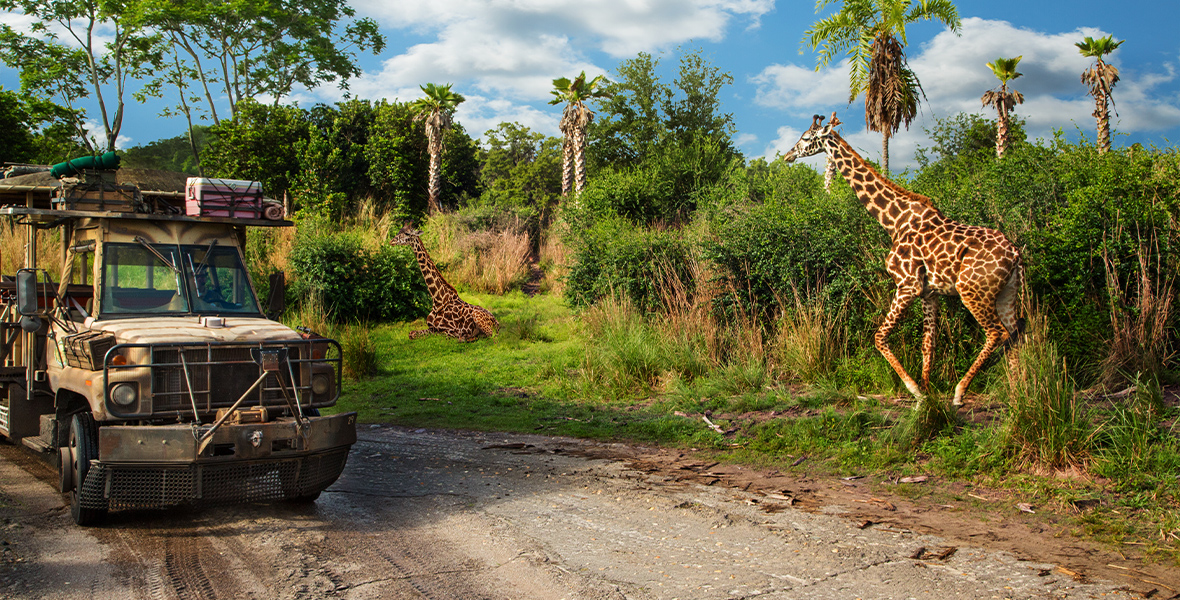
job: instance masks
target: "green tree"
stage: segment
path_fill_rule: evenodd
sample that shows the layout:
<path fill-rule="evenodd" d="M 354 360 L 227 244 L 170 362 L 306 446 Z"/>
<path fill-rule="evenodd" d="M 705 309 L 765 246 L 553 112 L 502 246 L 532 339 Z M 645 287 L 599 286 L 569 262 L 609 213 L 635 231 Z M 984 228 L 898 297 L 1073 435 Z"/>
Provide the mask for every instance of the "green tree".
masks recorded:
<path fill-rule="evenodd" d="M 431 83 L 420 86 L 426 96 L 415 101 L 410 105 L 415 114 L 414 119 L 424 121 L 430 156 L 428 198 L 428 212 L 433 213 L 440 209 L 439 198 L 442 167 L 441 162 L 444 149 L 444 133 L 452 126 L 454 113 L 458 105 L 466 100 L 463 96 L 451 91 L 451 84 L 441 86 Z"/>
<path fill-rule="evenodd" d="M 79 0 L 73 3 L 50 0 L 0 0 L 0 9 L 21 13 L 34 19 L 28 34 L 18 32 L 7 25 L 0 26 L 0 60 L 19 71 L 22 93 L 43 98 L 52 98 L 71 111 L 75 131 L 89 151 L 113 151 L 122 126 L 128 81 L 150 76 L 160 64 L 159 36 L 147 27 L 139 4 L 134 0 Z M 87 97 L 93 102 L 103 127 L 104 140 L 98 148 L 87 134 L 85 124 L 87 113 L 79 106 Z"/>
<path fill-rule="evenodd" d="M 311 89 L 325 83 L 336 82 L 346 89 L 348 80 L 362 73 L 356 62 L 356 53 L 362 51 L 381 52 L 386 41 L 371 18 L 354 19 L 356 11 L 343 0 L 304 0 L 297 3 L 272 3 L 255 0 L 225 0 L 217 2 L 198 0 L 144 0 L 152 25 L 165 34 L 169 52 L 191 72 L 200 84 L 209 114 L 215 124 L 220 122 L 214 96 L 223 93 L 233 118 L 241 101 L 266 96 L 277 106 L 297 85 Z M 219 84 L 220 90 L 216 93 L 212 88 Z"/>
<path fill-rule="evenodd" d="M 199 169 L 192 150 L 193 145 L 199 150 L 208 143 L 209 126 L 196 125 L 184 134 L 170 138 L 166 138 L 128 148 L 122 154 L 121 164 L 123 167 L 157 169 L 199 175 Z"/>
<path fill-rule="evenodd" d="M 838 55 L 847 54 L 851 64 L 849 103 L 864 93 L 866 127 L 882 134 L 882 172 L 889 174 L 889 140 L 903 124 L 908 128 L 917 112 L 921 90 L 920 82 L 907 63 L 903 47 L 907 44 L 906 25 L 921 20 L 938 20 L 957 33 L 960 28 L 960 19 L 956 8 L 950 0 L 822 0 L 817 0 L 816 12 L 831 4 L 840 3 L 840 11 L 816 22 L 805 34 L 804 43 L 814 50 L 818 49 L 817 70 L 827 65 Z"/>
<path fill-rule="evenodd" d="M 1110 148 L 1109 105 L 1114 103 L 1111 94 L 1114 86 L 1119 80 L 1119 72 L 1118 68 L 1105 62 L 1104 57 L 1118 48 L 1125 40 L 1115 42 L 1112 35 L 1097 39 L 1088 36 L 1081 42 L 1075 43 L 1083 57 L 1096 59 L 1094 64 L 1082 74 L 1081 81 L 1089 87 L 1089 93 L 1094 97 L 1096 107 L 1093 114 L 1097 122 L 1097 147 L 1100 154 L 1106 153 Z"/>
<path fill-rule="evenodd" d="M 239 101 L 268 95 L 276 106 L 298 85 L 309 88 L 337 80 L 344 89 L 349 79 L 361 73 L 355 57 L 358 51 L 381 52 L 386 42 L 371 19 L 352 20 L 356 12 L 341 0 L 316 0 L 296 4 L 235 0 L 212 2 L 193 0 L 143 0 L 151 25 L 161 32 L 166 59 L 163 67 L 141 93 L 161 97 L 170 89 L 176 94 L 176 104 L 165 108 L 161 116 L 183 115 L 192 129 L 194 118 L 211 118 L 216 126 L 220 121 L 215 98 L 224 92 L 232 119 Z"/>
<path fill-rule="evenodd" d="M 671 84 L 664 83 L 657 73 L 658 62 L 646 53 L 622 62 L 617 70 L 618 76 L 606 89 L 613 96 L 597 101 L 598 117 L 588 130 L 590 141 L 589 164 L 611 189 L 594 192 L 594 204 L 612 208 L 632 219 L 642 221 L 660 220 L 676 221 L 695 211 L 699 204 L 713 196 L 708 190 L 725 182 L 742 157 L 732 144 L 733 116 L 720 110 L 720 96 L 726 86 L 732 84 L 732 76 L 710 65 L 699 49 L 682 52 L 677 76 Z"/>
<path fill-rule="evenodd" d="M 238 106 L 234 117 L 210 128 L 211 139 L 205 149 L 206 171 L 210 176 L 262 181 L 264 192 L 275 198 L 280 198 L 291 189 L 293 177 L 301 170 L 298 150 L 311 137 L 306 112 L 297 107 L 264 105 L 253 100 L 243 100 Z"/>
<path fill-rule="evenodd" d="M 480 178 L 483 189 L 480 199 L 481 203 L 499 207 L 533 209 L 543 219 L 545 214 L 556 205 L 561 196 L 561 140 L 532 131 L 518 123 L 500 123 L 496 129 L 485 132 L 486 147 L 481 153 L 481 164 Z"/>
<path fill-rule="evenodd" d="M 608 97 L 610 93 L 601 88 L 608 82 L 604 75 L 599 75 L 588 81 L 584 70 L 572 80 L 564 77 L 553 80 L 554 89 L 550 93 L 555 96 L 549 103 L 553 105 L 566 103 L 559 126 L 564 136 L 562 159 L 562 195 L 567 197 L 571 186 L 579 194 L 586 185 L 585 151 L 587 127 L 594 117 L 594 113 L 585 104 L 588 100 Z"/>
<path fill-rule="evenodd" d="M 622 61 L 616 69 L 617 77 L 605 87 L 609 95 L 597 101 L 599 119 L 588 127 L 588 136 L 594 140 L 593 150 L 588 157 L 590 168 L 595 170 L 608 167 L 621 168 L 638 166 L 646 157 L 653 155 L 656 147 L 664 137 L 666 126 L 663 110 L 667 98 L 672 93 L 669 87 L 661 83 L 656 71 L 659 61 L 647 53 L 639 53 L 636 58 Z"/>
<path fill-rule="evenodd" d="M 0 164 L 11 162 L 19 163 L 31 161 L 34 150 L 34 136 L 31 125 L 31 117 L 21 96 L 9 90 L 0 89 Z"/>
<path fill-rule="evenodd" d="M 1022 104 L 1024 99 L 1022 94 L 1018 91 L 1008 89 L 1008 82 L 1023 75 L 1015 70 L 1022 56 L 1018 56 L 1014 58 L 998 58 L 987 65 L 1001 82 L 1000 90 L 990 90 L 984 93 L 981 99 L 983 106 L 993 106 L 997 111 L 996 157 L 1001 159 L 1008 144 L 1009 132 L 1009 114 L 1014 108 L 1016 104 Z"/>
<path fill-rule="evenodd" d="M 428 141 L 422 127 L 416 126 L 416 111 L 411 104 L 379 102 L 374 108 L 374 117 L 363 154 L 373 195 L 382 209 L 392 211 L 396 219 L 417 221 L 427 212 L 429 201 L 428 193 L 421 183 L 429 177 L 431 158 Z M 444 180 L 439 189 L 441 203 L 458 204 L 465 198 L 479 197 L 478 164 L 478 146 L 457 123 L 445 132 L 441 145 L 444 149 L 439 158 L 438 168 Z"/>
<path fill-rule="evenodd" d="M 52 164 L 76 157 L 86 152 L 75 133 L 72 112 L 50 101 L 0 88 L 0 163 L 6 162 L 40 164 Z"/>

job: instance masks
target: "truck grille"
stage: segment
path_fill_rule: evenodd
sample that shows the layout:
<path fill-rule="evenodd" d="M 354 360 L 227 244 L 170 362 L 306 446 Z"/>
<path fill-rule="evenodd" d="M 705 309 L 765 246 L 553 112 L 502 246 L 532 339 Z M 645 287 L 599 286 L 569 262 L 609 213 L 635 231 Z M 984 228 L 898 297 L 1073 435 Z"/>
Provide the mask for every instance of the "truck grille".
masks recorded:
<path fill-rule="evenodd" d="M 152 509 L 198 502 L 201 506 L 267 501 L 304 497 L 320 492 L 334 483 L 344 469 L 349 449 L 345 448 L 289 459 L 218 464 L 197 464 L 174 467 L 111 466 L 98 462 L 92 464 L 81 490 L 81 501 L 84 508 L 101 510 Z"/>
<path fill-rule="evenodd" d="M 183 349 L 185 359 L 181 361 L 181 348 L 154 348 L 152 352 L 152 384 L 153 412 L 188 411 L 192 409 L 192 400 L 196 401 L 198 410 L 206 412 L 231 406 L 246 392 L 262 373 L 261 368 L 251 357 L 251 347 L 199 346 Z M 286 406 L 278 374 L 271 373 L 253 397 L 247 399 L 245 405 L 257 405 L 261 392 L 261 402 L 267 406 Z M 300 396 L 306 402 L 311 390 L 301 383 L 304 378 L 303 370 L 297 362 L 292 369 Z M 300 347 L 288 348 L 291 361 L 299 360 Z M 290 375 L 284 371 L 282 380 L 293 399 L 294 394 L 288 381 Z M 184 367 L 188 367 L 189 381 L 185 380 Z M 192 399 L 189 394 L 188 384 L 192 385 Z"/>

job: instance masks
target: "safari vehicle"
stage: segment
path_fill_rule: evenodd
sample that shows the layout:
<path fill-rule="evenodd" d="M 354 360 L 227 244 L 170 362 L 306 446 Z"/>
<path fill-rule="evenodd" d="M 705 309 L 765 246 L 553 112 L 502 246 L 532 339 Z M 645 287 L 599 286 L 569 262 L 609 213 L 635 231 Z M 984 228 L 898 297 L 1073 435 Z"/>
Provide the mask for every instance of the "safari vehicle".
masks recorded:
<path fill-rule="evenodd" d="M 242 260 L 246 227 L 291 226 L 289 221 L 265 219 L 260 206 L 231 216 L 192 215 L 176 207 L 177 191 L 151 193 L 106 183 L 96 174 L 91 188 L 130 198 L 113 202 L 62 201 L 67 186 L 19 185 L 13 180 L 0 180 L 0 203 L 24 195 L 23 206 L 0 206 L 0 212 L 27 236 L 25 267 L 0 281 L 0 434 L 38 452 L 60 467 L 60 491 L 70 494 L 72 516 L 78 524 L 95 524 L 112 510 L 279 500 L 312 501 L 339 477 L 356 436 L 354 412 L 321 417 L 318 410 L 336 404 L 341 376 L 340 346 L 333 340 L 301 333 L 266 317 Z M 63 273 L 49 273 L 38 268 L 36 231 L 60 230 Z M 269 313 L 282 311 L 282 277 L 272 277 Z"/>

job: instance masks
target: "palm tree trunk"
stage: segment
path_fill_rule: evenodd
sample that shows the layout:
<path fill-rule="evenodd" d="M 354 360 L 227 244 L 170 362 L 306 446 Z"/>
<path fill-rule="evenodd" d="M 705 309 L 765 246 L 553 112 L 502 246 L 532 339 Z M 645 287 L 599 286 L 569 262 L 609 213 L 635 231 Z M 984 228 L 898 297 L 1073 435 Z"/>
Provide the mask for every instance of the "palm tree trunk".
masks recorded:
<path fill-rule="evenodd" d="M 1002 158 L 1006 148 L 1009 136 L 1009 127 L 1007 113 L 1003 104 L 1003 100 L 997 104 L 998 114 L 996 144 L 996 152 L 997 158 Z"/>
<path fill-rule="evenodd" d="M 882 160 L 881 164 L 882 170 L 882 175 L 890 179 L 889 162 L 889 137 L 888 132 L 883 133 L 882 150 Z"/>
<path fill-rule="evenodd" d="M 428 196 L 428 205 L 427 210 L 428 214 L 434 214 L 440 210 L 439 200 L 441 173 L 441 154 L 439 146 L 441 146 L 441 139 L 436 142 L 431 141 L 429 173 Z"/>
<path fill-rule="evenodd" d="M 1093 114 L 1097 121 L 1097 148 L 1099 154 L 1104 154 L 1110 150 L 1111 146 L 1110 139 L 1109 112 L 1107 99 L 1105 94 L 1100 93 L 1095 96 L 1096 108 Z"/>
<path fill-rule="evenodd" d="M 574 131 L 574 142 L 573 146 L 574 162 L 575 192 L 579 195 L 586 185 L 585 154 L 585 149 L 586 131 L 584 127 L 576 127 Z"/>
<path fill-rule="evenodd" d="M 573 141 L 570 134 L 567 134 L 564 140 L 562 151 L 563 152 L 562 163 L 562 196 L 567 197 L 572 187 L 573 189 L 574 175 L 573 169 L 574 163 L 574 158 Z"/>

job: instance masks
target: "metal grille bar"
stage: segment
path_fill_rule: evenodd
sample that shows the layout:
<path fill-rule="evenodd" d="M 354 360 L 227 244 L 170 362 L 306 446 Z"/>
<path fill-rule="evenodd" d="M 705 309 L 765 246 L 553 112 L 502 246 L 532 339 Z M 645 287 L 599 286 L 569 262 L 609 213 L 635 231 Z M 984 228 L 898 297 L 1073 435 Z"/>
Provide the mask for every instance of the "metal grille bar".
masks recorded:
<path fill-rule="evenodd" d="M 81 488 L 81 501 L 84 508 L 102 510 L 153 509 L 185 504 L 199 504 L 203 506 L 278 500 L 303 497 L 322 491 L 334 483 L 345 468 L 349 448 L 338 449 L 297 458 L 217 464 L 195 464 L 173 467 L 150 467 L 110 465 L 94 461 Z"/>
<path fill-rule="evenodd" d="M 112 347 L 105 356 L 103 370 L 109 382 L 109 371 L 151 367 L 151 390 L 154 413 L 191 410 L 190 391 L 183 371 L 187 367 L 198 410 L 208 412 L 231 406 L 263 373 L 262 368 L 251 356 L 251 349 L 287 348 L 292 370 L 279 373 L 269 373 L 259 391 L 249 401 L 251 405 L 261 404 L 270 407 L 287 407 L 281 384 L 306 407 L 330 406 L 338 399 L 342 370 L 340 347 L 336 340 L 316 339 L 258 343 L 210 342 L 151 344 L 119 344 Z M 329 363 L 335 367 L 335 393 L 330 397 L 316 397 L 311 386 L 312 364 Z M 132 348 L 148 348 L 150 364 L 113 365 L 110 360 L 122 350 Z M 327 357 L 326 348 L 336 347 L 335 357 Z M 292 384 L 297 388 L 298 394 L 292 392 Z"/>

